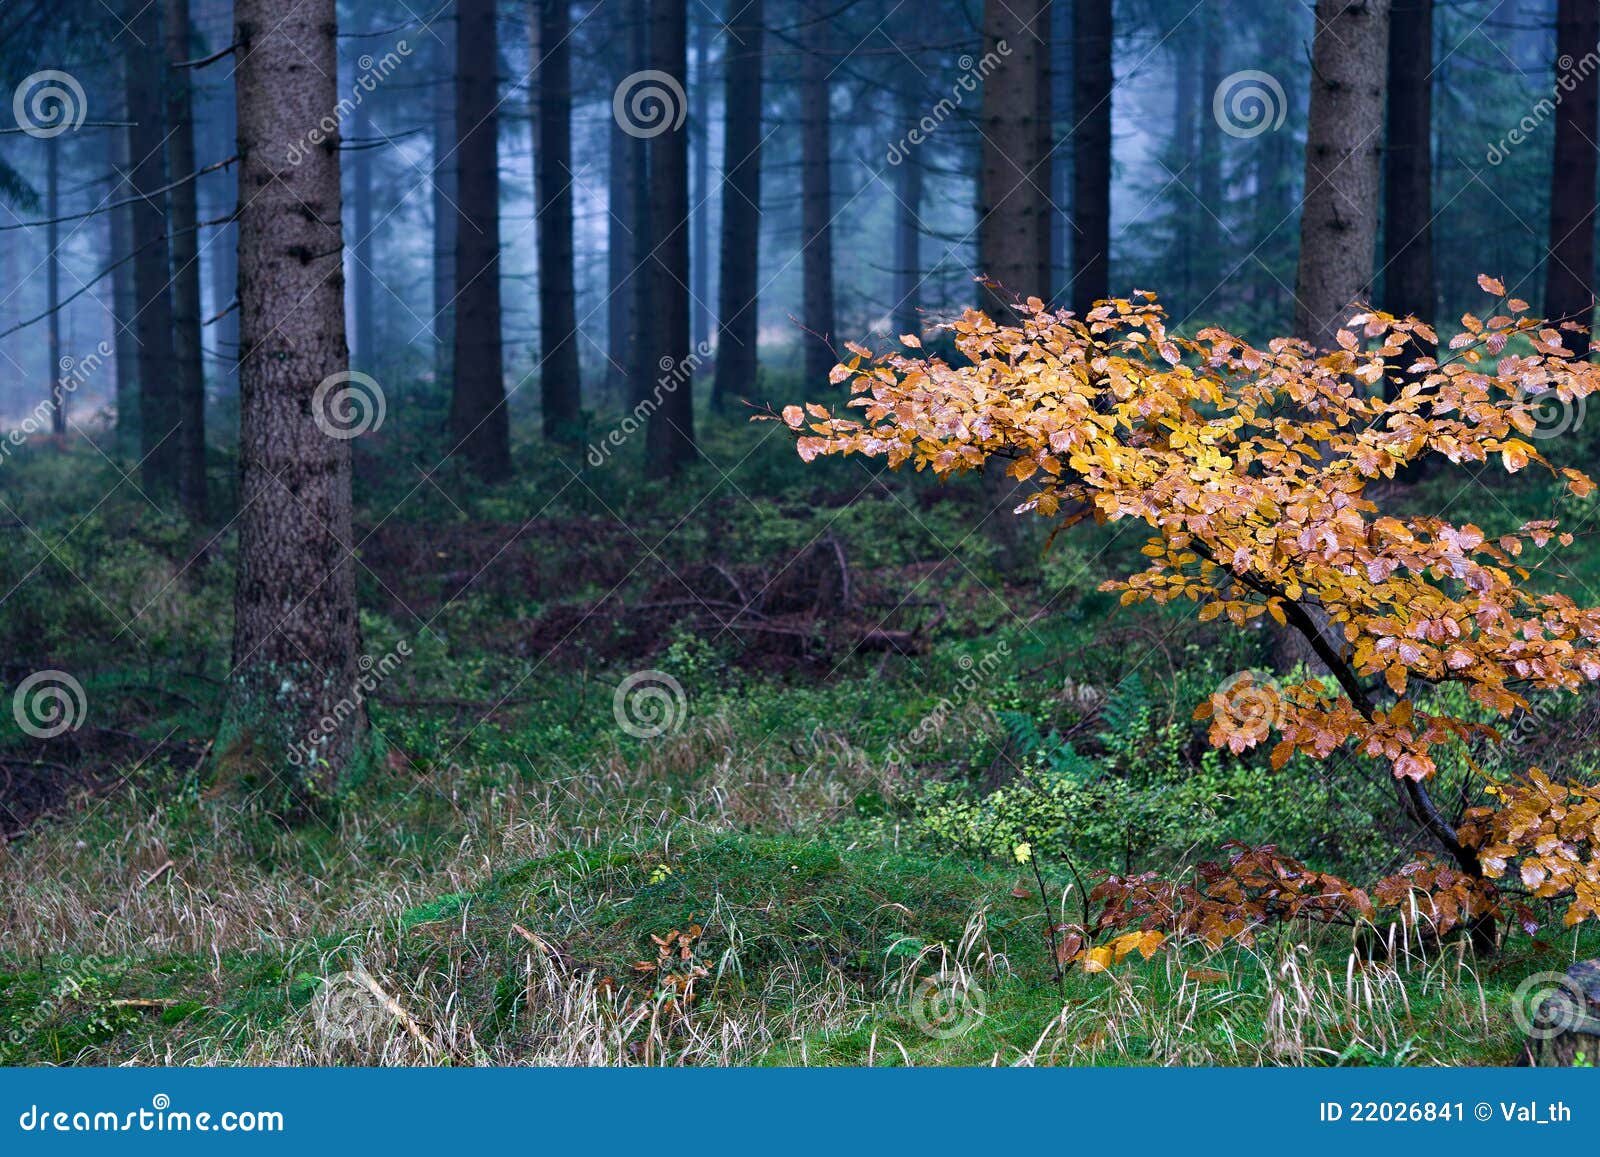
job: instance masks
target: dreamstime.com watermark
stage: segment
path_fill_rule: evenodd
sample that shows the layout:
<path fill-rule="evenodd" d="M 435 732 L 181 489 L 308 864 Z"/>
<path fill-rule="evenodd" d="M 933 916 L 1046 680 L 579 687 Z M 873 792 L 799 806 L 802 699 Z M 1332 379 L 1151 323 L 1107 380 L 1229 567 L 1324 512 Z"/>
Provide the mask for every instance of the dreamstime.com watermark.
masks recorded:
<path fill-rule="evenodd" d="M 349 96 L 342 97 L 337 105 L 286 151 L 286 158 L 291 166 L 299 166 L 312 149 L 334 142 L 342 125 L 365 102 L 365 97 L 373 92 L 398 69 L 413 51 L 407 40 L 396 40 L 394 48 L 377 59 L 369 54 L 360 57 L 357 64 L 360 71 L 351 85 Z"/>
<path fill-rule="evenodd" d="M 1548 971 L 1533 974 L 1521 982 L 1513 994 L 1512 1013 L 1516 1025 L 1528 1039 L 1543 1041 L 1568 1033 L 1582 1033 L 1596 1038 L 1596 1045 L 1600 1048 L 1600 1018 L 1590 1014 L 1590 1001 L 1582 984 L 1569 973 Z"/>
<path fill-rule="evenodd" d="M 630 74 L 621 80 L 614 91 L 612 105 L 614 120 L 625 134 L 640 139 L 650 139 L 682 127 L 687 117 L 687 98 L 682 84 L 670 73 L 657 70 L 642 70 Z"/>
<path fill-rule="evenodd" d="M 58 400 L 64 408 L 67 400 L 92 378 L 115 352 L 109 341 L 101 341 L 91 353 L 81 358 L 63 357 L 58 366 L 59 373 L 53 397 L 40 401 L 27 416 L 0 441 L 0 463 L 8 458 L 14 449 L 24 444 L 33 434 L 52 428 L 53 415 Z"/>
<path fill-rule="evenodd" d="M 1485 158 L 1489 166 L 1497 166 L 1505 160 L 1515 148 L 1528 140 L 1552 116 L 1568 95 L 1600 67 L 1600 51 L 1592 50 L 1576 61 L 1570 54 L 1564 54 L 1556 61 L 1556 82 L 1553 94 L 1538 101 L 1506 135 L 1488 145 Z"/>
<path fill-rule="evenodd" d="M 283 1133 L 286 1127 L 283 1112 L 274 1110 L 224 1110 L 220 1112 L 176 1110 L 171 1108 L 171 1099 L 166 1093 L 156 1093 L 148 1106 L 123 1112 L 100 1109 L 54 1109 L 33 1104 L 18 1117 L 19 1128 L 25 1133 L 178 1133 L 201 1132 L 243 1133 Z"/>
<path fill-rule="evenodd" d="M 49 139 L 81 127 L 87 115 L 87 100 L 83 87 L 72 74 L 58 70 L 42 70 L 27 77 L 14 89 L 12 107 L 17 126 L 27 135 L 39 139 Z"/>
<path fill-rule="evenodd" d="M 363 655 L 358 659 L 359 674 L 353 679 L 349 691 L 313 727 L 304 737 L 291 745 L 287 754 L 290 763 L 297 767 L 316 764 L 320 758 L 319 749 L 329 739 L 339 733 L 346 721 L 351 719 L 376 689 L 413 653 L 409 640 L 400 640 L 394 649 L 376 661 L 369 655 Z"/>
<path fill-rule="evenodd" d="M 999 40 L 995 47 L 976 60 L 970 54 L 964 55 L 957 61 L 963 73 L 951 88 L 949 95 L 941 99 L 898 140 L 890 144 L 885 156 L 886 163 L 891 167 L 898 166 L 908 158 L 912 150 L 926 142 L 932 134 L 963 106 L 966 97 L 977 92 L 982 84 L 1012 52 L 1006 41 Z"/>
<path fill-rule="evenodd" d="M 1225 134 L 1241 139 L 1250 139 L 1281 127 L 1287 117 L 1288 101 L 1284 88 L 1274 75 L 1257 70 L 1241 70 L 1223 78 L 1214 91 L 1212 99 L 1213 118 Z"/>
<path fill-rule="evenodd" d="M 372 376 L 358 371 L 346 370 L 328 376 L 317 387 L 312 396 L 312 414 L 314 422 L 325 435 L 336 440 L 347 440 L 380 429 L 386 417 L 386 397 L 380 385 Z"/>
<path fill-rule="evenodd" d="M 57 980 L 47 995 L 19 1021 L 14 1023 L 0 1043 L 0 1064 L 11 1063 L 12 1055 L 22 1047 L 32 1035 L 48 1024 L 63 1004 L 83 996 L 85 987 L 100 969 L 109 965 L 112 961 L 91 956 L 78 961 L 74 969 Z"/>
<path fill-rule="evenodd" d="M 75 677 L 65 671 L 50 669 L 32 673 L 21 681 L 13 693 L 12 702 L 13 718 L 24 733 L 36 739 L 52 739 L 70 730 L 75 731 L 82 725 L 87 713 L 87 699 L 83 686 Z"/>
<path fill-rule="evenodd" d="M 712 349 L 708 342 L 702 341 L 683 360 L 664 356 L 657 365 L 661 373 L 650 397 L 641 400 L 602 438 L 590 444 L 587 449 L 586 458 L 590 466 L 597 468 L 601 466 L 636 433 L 662 404 L 665 398 L 691 382 L 694 375 L 711 355 Z"/>
<path fill-rule="evenodd" d="M 888 765 L 897 766 L 908 763 L 910 753 L 942 733 L 949 719 L 972 699 L 973 695 L 993 676 L 1010 654 L 1008 643 L 1001 641 L 976 661 L 966 654 L 959 657 L 958 664 L 963 673 L 950 693 L 939 700 L 902 739 L 890 744 L 885 757 Z"/>
<path fill-rule="evenodd" d="M 688 712 L 687 698 L 681 683 L 677 679 L 663 671 L 648 669 L 630 674 L 620 682 L 614 693 L 613 712 L 616 723 L 627 734 L 639 739 L 652 739 L 678 731 L 686 720 Z"/>

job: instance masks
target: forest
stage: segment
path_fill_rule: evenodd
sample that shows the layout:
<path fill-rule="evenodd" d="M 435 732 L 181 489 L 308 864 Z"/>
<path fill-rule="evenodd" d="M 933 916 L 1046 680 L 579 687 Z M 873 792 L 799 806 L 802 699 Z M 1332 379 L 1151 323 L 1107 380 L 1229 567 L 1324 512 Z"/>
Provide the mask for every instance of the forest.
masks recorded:
<path fill-rule="evenodd" d="M 1593 1066 L 1600 1011 L 1600 555 L 1593 351 L 1600 156 L 1600 5 L 1593 0 L 353 0 L 349 0 L 0 0 L 0 372 L 0 1066 Z"/>

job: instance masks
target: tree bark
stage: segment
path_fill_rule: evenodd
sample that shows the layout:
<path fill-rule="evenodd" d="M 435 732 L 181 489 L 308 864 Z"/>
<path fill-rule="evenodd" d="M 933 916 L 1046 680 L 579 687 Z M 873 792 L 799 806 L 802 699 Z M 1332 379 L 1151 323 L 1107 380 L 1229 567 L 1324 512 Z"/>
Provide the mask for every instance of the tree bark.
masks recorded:
<path fill-rule="evenodd" d="M 1073 76 L 1073 229 L 1073 271 L 1070 298 L 1073 310 L 1081 315 L 1109 294 L 1110 209 L 1113 15 L 1111 0 L 1076 0 L 1074 7 Z"/>
<path fill-rule="evenodd" d="M 458 183 L 455 276 L 454 386 L 451 409 L 452 454 L 460 454 L 481 481 L 500 482 L 511 475 L 509 425 L 503 376 L 501 323 L 498 146 L 498 60 L 495 0 L 457 0 L 456 149 Z"/>
<path fill-rule="evenodd" d="M 1432 82 L 1433 0 L 1393 0 L 1388 58 L 1388 138 L 1384 156 L 1384 234 L 1383 307 L 1388 312 L 1433 323 L 1436 307 L 1432 236 L 1431 96 Z M 1419 338 L 1413 341 L 1415 357 L 1434 357 L 1436 346 Z"/>
<path fill-rule="evenodd" d="M 574 257 L 574 220 L 571 165 L 571 89 L 569 0 L 533 0 L 535 11 L 535 150 L 539 304 L 541 356 L 540 364 L 542 426 L 544 438 L 568 443 L 580 438 L 581 382 L 577 327 Z"/>
<path fill-rule="evenodd" d="M 1333 345 L 1337 331 L 1356 306 L 1370 297 L 1377 223 L 1390 7 L 1389 0 L 1317 0 L 1305 163 L 1306 172 L 1296 293 L 1295 335 L 1323 349 Z"/>
<path fill-rule="evenodd" d="M 732 398 L 755 395 L 758 364 L 758 287 L 761 202 L 764 0 L 728 0 L 725 48 L 725 110 L 719 298 L 719 329 L 712 397 L 712 407 L 721 408 Z"/>
<path fill-rule="evenodd" d="M 983 50 L 986 58 L 1002 61 L 985 79 L 982 92 L 978 237 L 979 275 L 984 278 L 983 305 L 998 321 L 1012 319 L 1011 301 L 1048 295 L 1048 172 L 1042 167 L 1041 83 L 1048 71 L 1041 59 L 1046 49 L 1037 29 L 1047 14 L 1040 0 L 987 0 L 984 7 Z"/>
<path fill-rule="evenodd" d="M 189 70 L 169 66 L 192 57 L 189 0 L 164 0 L 164 32 L 168 70 L 166 81 L 167 148 L 171 175 L 178 183 L 167 196 L 170 233 L 172 314 L 176 402 L 178 417 L 178 494 L 185 511 L 195 520 L 204 520 L 207 504 L 205 425 L 205 382 L 201 340 L 201 292 L 196 179 L 183 180 L 197 170 L 192 90 Z"/>
<path fill-rule="evenodd" d="M 693 126 L 686 121 L 653 137 L 650 142 L 651 259 L 648 267 L 653 311 L 651 363 L 656 373 L 646 437 L 646 473 L 651 478 L 669 477 L 695 458 L 690 339 L 690 233 L 688 215 L 688 142 Z M 687 76 L 687 14 L 685 0 L 651 0 L 650 55 L 653 68 L 677 80 L 681 92 Z"/>
<path fill-rule="evenodd" d="M 165 150 L 164 57 L 158 46 L 162 44 L 160 7 L 152 1 L 128 0 L 126 21 L 131 35 L 149 48 L 126 56 L 126 110 L 129 121 L 130 183 L 138 198 L 131 207 L 131 244 L 136 253 L 132 262 L 136 309 L 135 333 L 138 345 L 141 484 L 152 495 L 175 495 L 180 487 L 182 418 L 176 381 L 165 193 L 159 191 L 168 183 Z"/>
<path fill-rule="evenodd" d="M 1597 135 L 1599 131 L 1600 70 L 1581 64 L 1600 41 L 1600 7 L 1592 0 L 1558 0 L 1556 26 L 1556 82 L 1561 96 L 1556 108 L 1555 140 L 1550 197 L 1550 238 L 1546 268 L 1545 315 L 1553 321 L 1578 323 L 1584 331 L 1563 334 L 1563 343 L 1580 357 L 1588 357 L 1594 302 L 1594 218 L 1596 205 Z"/>
<path fill-rule="evenodd" d="M 301 807 L 328 800 L 362 749 L 367 726 L 363 698 L 357 693 L 359 640 L 352 535 L 350 442 L 328 433 L 329 379 L 347 370 L 338 139 L 313 146 L 294 164 L 287 150 L 336 105 L 336 17 L 334 0 L 235 0 L 237 133 L 241 152 L 239 225 L 241 360 L 239 551 L 230 704 L 217 748 L 222 758 L 279 781 Z"/>
<path fill-rule="evenodd" d="M 433 250 L 432 255 L 432 333 L 435 357 L 435 382 L 450 381 L 454 366 L 455 270 L 457 227 L 457 171 L 454 80 L 457 36 L 455 18 L 440 18 L 433 23 L 438 64 L 433 90 L 432 187 Z"/>
<path fill-rule="evenodd" d="M 835 326 L 834 268 L 831 245 L 832 194 L 831 119 L 828 7 L 824 0 L 807 0 L 802 9 L 800 80 L 801 124 L 801 205 L 803 364 L 803 373 L 809 389 L 826 382 L 836 359 L 831 345 Z"/>

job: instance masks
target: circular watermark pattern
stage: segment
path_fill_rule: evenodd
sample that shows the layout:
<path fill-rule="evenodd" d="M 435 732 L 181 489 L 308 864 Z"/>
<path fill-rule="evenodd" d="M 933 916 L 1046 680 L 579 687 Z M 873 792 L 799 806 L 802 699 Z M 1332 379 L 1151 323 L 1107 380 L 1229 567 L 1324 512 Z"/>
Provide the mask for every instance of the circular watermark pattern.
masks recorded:
<path fill-rule="evenodd" d="M 1213 94 L 1212 105 L 1213 116 L 1220 128 L 1229 135 L 1241 139 L 1249 139 L 1281 127 L 1287 115 L 1287 99 L 1282 84 L 1271 74 L 1255 70 L 1245 70 L 1230 74 L 1221 81 Z"/>
<path fill-rule="evenodd" d="M 674 732 L 681 727 L 687 715 L 687 700 L 682 685 L 668 673 L 653 669 L 632 673 L 620 682 L 613 697 L 613 713 L 618 726 L 628 735 L 641 739 L 650 739 Z"/>
<path fill-rule="evenodd" d="M 1284 709 L 1277 682 L 1268 674 L 1251 671 L 1242 671 L 1230 676 L 1212 693 L 1213 724 L 1216 730 L 1226 737 L 1240 737 L 1258 741 L 1282 723 Z"/>
<path fill-rule="evenodd" d="M 379 383 L 369 375 L 356 371 L 341 371 L 326 378 L 317 386 L 312 399 L 313 417 L 320 430 L 332 439 L 347 440 L 380 429 L 386 416 L 385 395 Z"/>
<path fill-rule="evenodd" d="M 13 715 L 21 730 L 34 738 L 49 739 L 80 727 L 86 715 L 87 703 L 84 689 L 79 681 L 67 672 L 53 669 L 32 673 L 19 684 L 13 695 Z"/>
<path fill-rule="evenodd" d="M 966 975 L 942 974 L 923 978 L 913 990 L 910 1002 L 910 1017 L 920 1031 L 936 1039 L 950 1039 L 965 1035 L 985 1017 L 987 1003 L 986 992 L 976 981 Z"/>
<path fill-rule="evenodd" d="M 1548 1040 L 1572 1029 L 1583 1019 L 1587 1003 L 1587 997 L 1582 986 L 1567 973 L 1551 971 L 1532 974 L 1519 984 L 1513 995 L 1513 1018 L 1519 1029 L 1531 1040 Z"/>
<path fill-rule="evenodd" d="M 658 70 L 641 70 L 624 77 L 615 90 L 612 103 L 614 119 L 625 134 L 640 139 L 649 139 L 682 127 L 687 115 L 687 99 L 682 85 L 672 74 Z"/>
<path fill-rule="evenodd" d="M 1568 432 L 1581 429 L 1585 414 L 1586 399 L 1578 395 L 1564 400 L 1552 389 L 1539 395 L 1531 411 L 1536 426 L 1528 435 L 1537 441 L 1558 437 Z"/>
<path fill-rule="evenodd" d="M 324 978 L 313 998 L 315 1023 L 324 1040 L 331 1044 L 369 1040 L 388 1023 L 387 1013 L 358 972 L 346 971 Z"/>
<path fill-rule="evenodd" d="M 81 128 L 87 113 L 87 101 L 83 87 L 73 75 L 59 70 L 44 70 L 27 76 L 13 91 L 13 111 L 17 124 L 26 135 L 44 140 Z"/>
<path fill-rule="evenodd" d="M 164 1110 L 170 1107 L 171 1100 L 170 1096 L 164 1093 L 157 1093 L 152 1098 L 151 1103 L 153 1108 L 158 1111 Z"/>

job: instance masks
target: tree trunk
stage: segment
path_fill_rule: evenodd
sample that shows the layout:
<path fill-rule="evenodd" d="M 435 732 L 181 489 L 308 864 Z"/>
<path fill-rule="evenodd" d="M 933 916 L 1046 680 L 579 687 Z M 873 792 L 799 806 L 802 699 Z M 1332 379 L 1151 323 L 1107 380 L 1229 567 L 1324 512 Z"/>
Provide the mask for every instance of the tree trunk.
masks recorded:
<path fill-rule="evenodd" d="M 725 50 L 725 110 L 719 298 L 719 328 L 712 398 L 712 407 L 721 408 L 732 398 L 755 396 L 758 364 L 758 259 L 761 221 L 761 196 L 764 0 L 729 0 Z"/>
<path fill-rule="evenodd" d="M 137 299 L 132 262 L 123 260 L 133 252 L 131 206 L 122 205 L 108 211 L 111 260 L 120 263 L 113 269 L 111 290 L 116 376 L 116 446 L 119 457 L 134 458 L 140 445 L 139 418 L 138 345 L 136 335 Z M 109 129 L 110 158 L 113 174 L 106 202 L 120 202 L 132 194 L 132 187 L 126 176 L 129 169 L 129 130 L 125 128 Z M 116 109 L 116 119 L 126 120 L 126 63 L 119 65 L 118 86 L 121 90 Z"/>
<path fill-rule="evenodd" d="M 374 248 L 372 243 L 373 221 L 373 130 L 370 108 L 363 98 L 355 107 L 351 120 L 351 135 L 354 139 L 354 149 L 350 154 L 353 237 L 350 244 L 351 308 L 353 339 L 351 361 L 354 366 L 370 374 L 375 369 L 377 348 L 374 329 Z"/>
<path fill-rule="evenodd" d="M 918 311 L 921 276 L 921 208 L 923 193 L 923 169 L 918 148 L 912 147 L 905 152 L 898 165 L 895 213 L 894 314 L 893 328 L 897 334 L 921 335 L 922 322 Z M 898 101 L 897 135 L 905 140 L 921 115 L 921 104 L 915 83 L 921 76 L 914 70 L 909 70 L 903 78 Z"/>
<path fill-rule="evenodd" d="M 534 0 L 537 75 L 534 87 L 536 150 L 538 281 L 541 355 L 540 370 L 543 437 L 568 443 L 580 437 L 581 383 L 577 328 L 574 258 L 574 219 L 571 166 L 571 120 L 570 23 L 569 0 Z"/>
<path fill-rule="evenodd" d="M 181 181 L 167 196 L 172 270 L 171 289 L 176 402 L 180 425 L 178 431 L 178 493 L 185 511 L 195 520 L 204 520 L 207 503 L 205 427 L 205 382 L 201 340 L 201 302 L 196 179 L 183 180 L 197 170 L 192 90 L 189 70 L 169 66 L 166 84 L 167 149 L 172 180 Z M 164 30 L 167 61 L 172 64 L 192 58 L 189 0 L 164 0 Z"/>
<path fill-rule="evenodd" d="M 1041 81 L 1048 73 L 1041 61 L 1045 46 L 1035 31 L 1045 16 L 1040 0 L 987 0 L 984 7 L 983 46 L 985 57 L 1004 61 L 987 76 L 982 89 L 978 245 L 979 275 L 987 280 L 980 300 L 996 320 L 1010 320 L 1012 300 L 1048 295 L 1048 173 L 1041 168 L 1044 134 L 1039 123 Z"/>
<path fill-rule="evenodd" d="M 711 24 L 704 17 L 695 21 L 695 67 L 690 88 L 693 160 L 691 257 L 690 261 L 691 283 L 692 340 L 695 350 L 705 349 L 709 341 L 712 321 L 710 303 L 710 177 L 711 123 L 709 113 L 710 86 L 708 72 L 711 42 Z"/>
<path fill-rule="evenodd" d="M 1548 975 L 1543 984 L 1532 978 L 1528 983 L 1529 991 L 1518 988 L 1518 999 L 1527 1002 L 1518 1011 L 1528 1018 L 1523 1030 L 1528 1033 L 1519 1061 L 1520 1065 L 1538 1067 L 1595 1067 L 1600 1058 L 1600 960 L 1586 960 L 1573 964 L 1560 979 Z"/>
<path fill-rule="evenodd" d="M 647 134 L 633 131 L 630 135 L 632 150 L 631 168 L 636 175 L 631 191 L 632 197 L 629 218 L 634 227 L 633 242 L 636 260 L 630 272 L 633 325 L 629 338 L 628 372 L 632 402 L 637 405 L 650 401 L 654 395 L 658 373 L 653 358 L 657 320 L 654 299 L 650 142 Z M 631 0 L 629 10 L 629 55 L 631 72 L 649 70 L 652 66 L 650 47 L 650 0 Z"/>
<path fill-rule="evenodd" d="M 458 0 L 456 96 L 457 177 L 458 181 L 455 276 L 454 384 L 451 408 L 452 454 L 460 454 L 483 482 L 503 481 L 511 472 L 508 417 L 503 377 L 501 324 L 498 151 L 498 60 L 495 0 Z"/>
<path fill-rule="evenodd" d="M 59 138 L 53 136 L 45 141 L 46 168 L 45 217 L 49 223 L 46 227 L 46 291 L 48 315 L 47 320 L 47 362 L 52 434 L 58 437 L 64 436 L 66 429 L 66 397 L 63 383 L 64 371 L 60 324 L 60 282 L 59 227 L 55 220 L 60 214 L 59 181 Z"/>
<path fill-rule="evenodd" d="M 209 260 L 213 315 L 219 315 L 210 325 L 216 365 L 217 395 L 237 398 L 237 364 L 239 348 L 238 312 L 236 306 L 238 274 L 237 265 L 237 227 L 232 222 L 216 227 L 209 235 L 203 251 Z M 234 136 L 234 105 L 231 85 L 211 93 L 204 103 L 209 151 L 213 157 L 231 156 L 237 152 Z M 212 175 L 207 217 L 218 217 L 235 212 L 238 202 L 236 169 L 230 168 Z"/>
<path fill-rule="evenodd" d="M 235 75 L 240 168 L 240 270 L 241 378 L 239 547 L 230 705 L 217 747 L 222 759 L 247 773 L 263 767 L 303 807 L 328 800 L 363 747 L 367 724 L 362 694 L 351 513 L 351 456 L 348 438 L 331 433 L 328 418 L 338 399 L 328 391 L 347 372 L 338 139 L 307 150 L 295 165 L 285 150 L 336 105 L 336 17 L 334 0 L 236 0 L 235 17 L 240 44 Z"/>
<path fill-rule="evenodd" d="M 1109 293 L 1110 210 L 1113 16 L 1111 0 L 1076 0 L 1074 7 L 1073 72 L 1073 228 L 1073 272 L 1070 298 L 1073 309 L 1081 315 Z"/>
<path fill-rule="evenodd" d="M 1306 174 L 1296 295 L 1295 335 L 1323 349 L 1333 346 L 1336 333 L 1354 306 L 1370 297 L 1377 221 L 1390 5 L 1388 0 L 1317 0 L 1305 163 Z"/>
<path fill-rule="evenodd" d="M 432 189 L 433 250 L 432 255 L 432 334 L 435 358 L 435 382 L 450 381 L 454 366 L 455 271 L 457 228 L 457 168 L 455 114 L 455 74 L 457 33 L 454 18 L 440 18 L 433 23 L 438 64 L 433 90 Z"/>
<path fill-rule="evenodd" d="M 832 191 L 830 82 L 828 5 L 821 0 L 806 0 L 802 12 L 800 79 L 801 127 L 801 205 L 803 362 L 804 379 L 809 390 L 826 383 L 836 358 L 831 345 L 835 326 L 834 270 L 831 246 Z"/>
<path fill-rule="evenodd" d="M 129 0 L 126 17 L 131 36 L 149 48 L 126 56 L 126 109 L 129 122 L 129 149 L 133 164 L 129 180 L 138 199 L 132 205 L 131 219 L 140 395 L 140 441 L 141 481 L 145 490 L 154 495 L 176 495 L 181 471 L 181 413 L 176 381 L 165 192 L 157 192 L 167 185 L 165 111 L 162 82 L 166 64 L 161 50 L 160 8 L 154 1 Z"/>
<path fill-rule="evenodd" d="M 1557 85 L 1562 96 L 1556 107 L 1555 143 L 1550 196 L 1550 242 L 1546 267 L 1545 316 L 1553 321 L 1578 323 L 1584 332 L 1563 334 L 1563 343 L 1581 357 L 1588 357 L 1594 301 L 1594 217 L 1596 205 L 1597 135 L 1600 131 L 1597 109 L 1600 95 L 1600 71 L 1581 64 L 1600 40 L 1600 7 L 1592 0 L 1558 0 L 1556 29 Z"/>
<path fill-rule="evenodd" d="M 688 212 L 688 141 L 694 126 L 684 123 L 653 136 L 650 142 L 651 261 L 648 268 L 653 312 L 651 359 L 656 375 L 652 396 L 655 407 L 648 420 L 646 443 L 646 473 L 653 478 L 668 477 L 695 458 L 690 343 L 690 242 Z M 676 79 L 681 94 L 687 75 L 686 0 L 651 0 L 650 53 L 653 69 Z"/>
<path fill-rule="evenodd" d="M 621 118 L 612 117 L 609 125 L 607 257 L 607 393 L 620 400 L 630 397 L 628 385 L 635 298 L 634 277 L 639 258 L 636 240 L 639 223 L 632 218 L 636 187 L 644 182 L 644 174 L 635 167 L 635 138 L 624 130 Z M 630 53 L 622 52 L 615 54 L 616 68 L 612 81 L 614 90 L 635 67 Z M 605 0 L 607 18 L 623 22 L 628 15 L 622 0 Z"/>
<path fill-rule="evenodd" d="M 1388 138 L 1385 152 L 1383 309 L 1400 316 L 1412 315 L 1432 324 L 1436 308 L 1432 239 L 1431 94 L 1432 82 L 1433 0 L 1393 0 L 1388 58 Z M 1433 357 L 1437 351 L 1433 344 L 1416 338 L 1414 357 Z"/>
<path fill-rule="evenodd" d="M 1200 209 L 1196 216 L 1197 229 L 1194 235 L 1208 284 L 1225 268 L 1222 251 L 1223 173 L 1223 147 L 1218 119 L 1213 115 L 1202 115 L 1199 119 L 1198 189 Z M 1225 13 L 1221 9 L 1221 0 L 1208 0 L 1200 12 L 1202 22 L 1200 91 L 1210 97 L 1220 86 L 1223 76 L 1223 45 Z"/>

